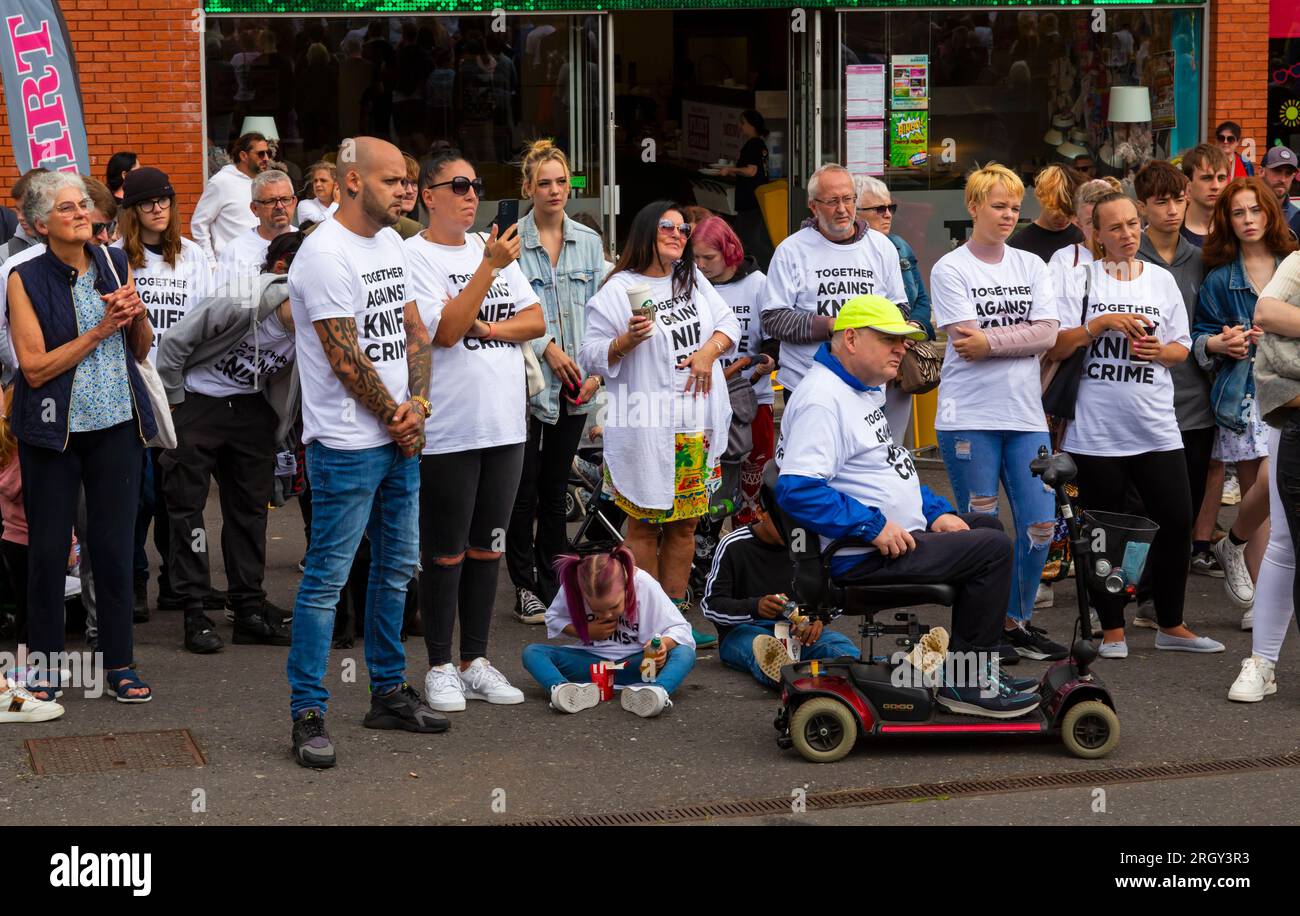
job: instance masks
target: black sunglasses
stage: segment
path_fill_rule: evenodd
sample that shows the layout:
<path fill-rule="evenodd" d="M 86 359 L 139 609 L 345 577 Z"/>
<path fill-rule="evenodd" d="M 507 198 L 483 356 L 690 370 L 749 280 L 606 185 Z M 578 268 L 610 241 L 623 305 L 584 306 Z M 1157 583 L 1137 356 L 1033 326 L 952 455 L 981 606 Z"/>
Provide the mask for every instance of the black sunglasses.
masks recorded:
<path fill-rule="evenodd" d="M 485 185 L 482 178 L 470 179 L 462 175 L 449 180 L 435 183 L 428 185 L 430 189 L 446 186 L 450 186 L 452 193 L 458 196 L 465 196 L 472 187 L 477 197 L 482 198 L 485 190 Z"/>
<path fill-rule="evenodd" d="M 1234 142 L 1238 139 L 1232 135 L 1223 134 L 1218 135 L 1218 140 L 1221 142 Z"/>
<path fill-rule="evenodd" d="M 117 222 L 115 220 L 107 222 L 92 222 L 92 235 L 97 236 L 106 231 L 110 234 L 115 234 Z"/>
<path fill-rule="evenodd" d="M 898 210 L 898 203 L 891 203 L 886 205 L 881 205 L 869 207 L 858 207 L 857 212 L 873 212 L 882 218 L 887 213 L 892 215 Z"/>

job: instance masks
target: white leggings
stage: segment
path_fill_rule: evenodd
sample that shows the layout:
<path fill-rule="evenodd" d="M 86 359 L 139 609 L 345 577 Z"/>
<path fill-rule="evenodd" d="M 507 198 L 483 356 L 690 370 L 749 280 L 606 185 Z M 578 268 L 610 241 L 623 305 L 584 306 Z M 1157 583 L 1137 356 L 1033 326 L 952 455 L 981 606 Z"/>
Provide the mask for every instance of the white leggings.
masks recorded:
<path fill-rule="evenodd" d="M 1285 509 L 1277 490 L 1276 472 L 1280 433 L 1278 429 L 1269 427 L 1269 444 L 1268 480 L 1270 504 L 1270 532 L 1268 544 L 1262 560 L 1256 589 L 1252 638 L 1252 653 L 1274 663 L 1278 660 L 1283 641 L 1294 614 L 1293 594 L 1296 560 Z"/>

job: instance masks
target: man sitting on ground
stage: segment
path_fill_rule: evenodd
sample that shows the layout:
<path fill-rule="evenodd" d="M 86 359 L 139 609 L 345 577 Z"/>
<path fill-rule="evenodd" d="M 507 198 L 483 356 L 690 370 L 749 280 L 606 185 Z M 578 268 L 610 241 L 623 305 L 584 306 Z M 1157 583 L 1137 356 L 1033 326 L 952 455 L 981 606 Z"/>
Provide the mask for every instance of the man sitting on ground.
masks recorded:
<path fill-rule="evenodd" d="M 907 323 L 892 301 L 869 294 L 847 302 L 836 318 L 830 343 L 823 344 L 785 410 L 776 459 L 781 472 L 776 485 L 777 502 L 788 514 L 820 535 L 823 549 L 835 538 L 860 537 L 867 544 L 839 551 L 831 564 L 831 574 L 841 584 L 948 584 L 955 587 L 952 648 L 989 653 L 984 686 L 944 683 L 936 696 L 940 705 L 952 712 L 1004 718 L 1022 716 L 1038 706 L 1037 695 L 1018 692 L 998 671 L 996 663 L 1002 619 L 1012 575 L 1013 547 L 996 518 L 981 514 L 956 515 L 950 502 L 921 485 L 910 455 L 893 442 L 884 413 L 884 384 L 896 376 L 907 338 L 924 339 L 924 332 Z"/>

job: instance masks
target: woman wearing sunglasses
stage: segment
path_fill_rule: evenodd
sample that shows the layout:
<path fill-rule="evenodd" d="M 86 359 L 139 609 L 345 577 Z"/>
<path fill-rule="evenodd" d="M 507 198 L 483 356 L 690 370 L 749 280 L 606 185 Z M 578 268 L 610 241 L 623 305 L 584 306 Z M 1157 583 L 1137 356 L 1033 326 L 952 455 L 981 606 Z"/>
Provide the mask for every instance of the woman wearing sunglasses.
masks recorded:
<path fill-rule="evenodd" d="M 419 596 L 430 666 L 425 685 L 428 705 L 439 711 L 462 711 L 468 698 L 499 704 L 523 703 L 524 696 L 487 659 L 488 636 L 503 544 L 498 533 L 507 530 L 520 477 L 527 434 L 526 389 L 523 345 L 545 333 L 546 324 L 535 292 L 516 262 L 521 247 L 516 225 L 499 234 L 495 225 L 486 239 L 471 232 L 484 186 L 471 164 L 453 150 L 430 160 L 421 179 L 421 197 L 429 216 L 429 227 L 406 241 L 414 296 L 435 345 L 430 386 L 432 403 L 421 464 L 420 515 L 422 565 Z M 458 664 L 453 663 L 451 641 L 458 614 L 461 626 Z"/>
<path fill-rule="evenodd" d="M 604 433 L 605 472 L 618 505 L 628 515 L 627 542 L 639 567 L 653 575 L 682 610 L 694 551 L 694 532 L 698 519 L 708 513 L 710 495 L 721 483 L 720 459 L 726 446 L 731 412 L 720 357 L 731 353 L 741 334 L 736 315 L 696 267 L 682 208 L 665 200 L 646 205 L 633 219 L 623 253 L 598 293 L 587 303 L 587 332 L 578 355 L 584 371 L 607 379 L 609 398 Z M 651 302 L 653 309 L 633 311 L 630 297 Z M 716 637 L 699 634 L 694 638 L 700 648 L 716 644 Z"/>

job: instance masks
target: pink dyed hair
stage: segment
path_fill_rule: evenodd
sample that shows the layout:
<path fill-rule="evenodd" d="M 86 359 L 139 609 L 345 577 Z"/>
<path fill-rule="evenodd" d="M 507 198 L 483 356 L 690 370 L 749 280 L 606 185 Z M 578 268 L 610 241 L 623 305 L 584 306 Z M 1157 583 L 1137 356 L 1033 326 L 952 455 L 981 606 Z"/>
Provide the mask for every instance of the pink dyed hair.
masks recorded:
<path fill-rule="evenodd" d="M 713 216 L 699 223 L 694 229 L 693 238 L 695 246 L 703 244 L 720 252 L 726 267 L 734 267 L 740 264 L 744 258 L 743 246 L 734 231 L 721 217 Z"/>
<path fill-rule="evenodd" d="M 632 625 L 636 625 L 637 605 L 634 574 L 635 568 L 633 555 L 627 547 L 620 545 L 609 552 L 580 556 L 569 554 L 557 556 L 554 562 L 556 577 L 565 595 L 571 622 L 582 643 L 589 644 L 587 612 L 587 598 L 597 599 L 605 597 L 618 588 L 624 588 L 624 607 L 622 616 Z"/>

